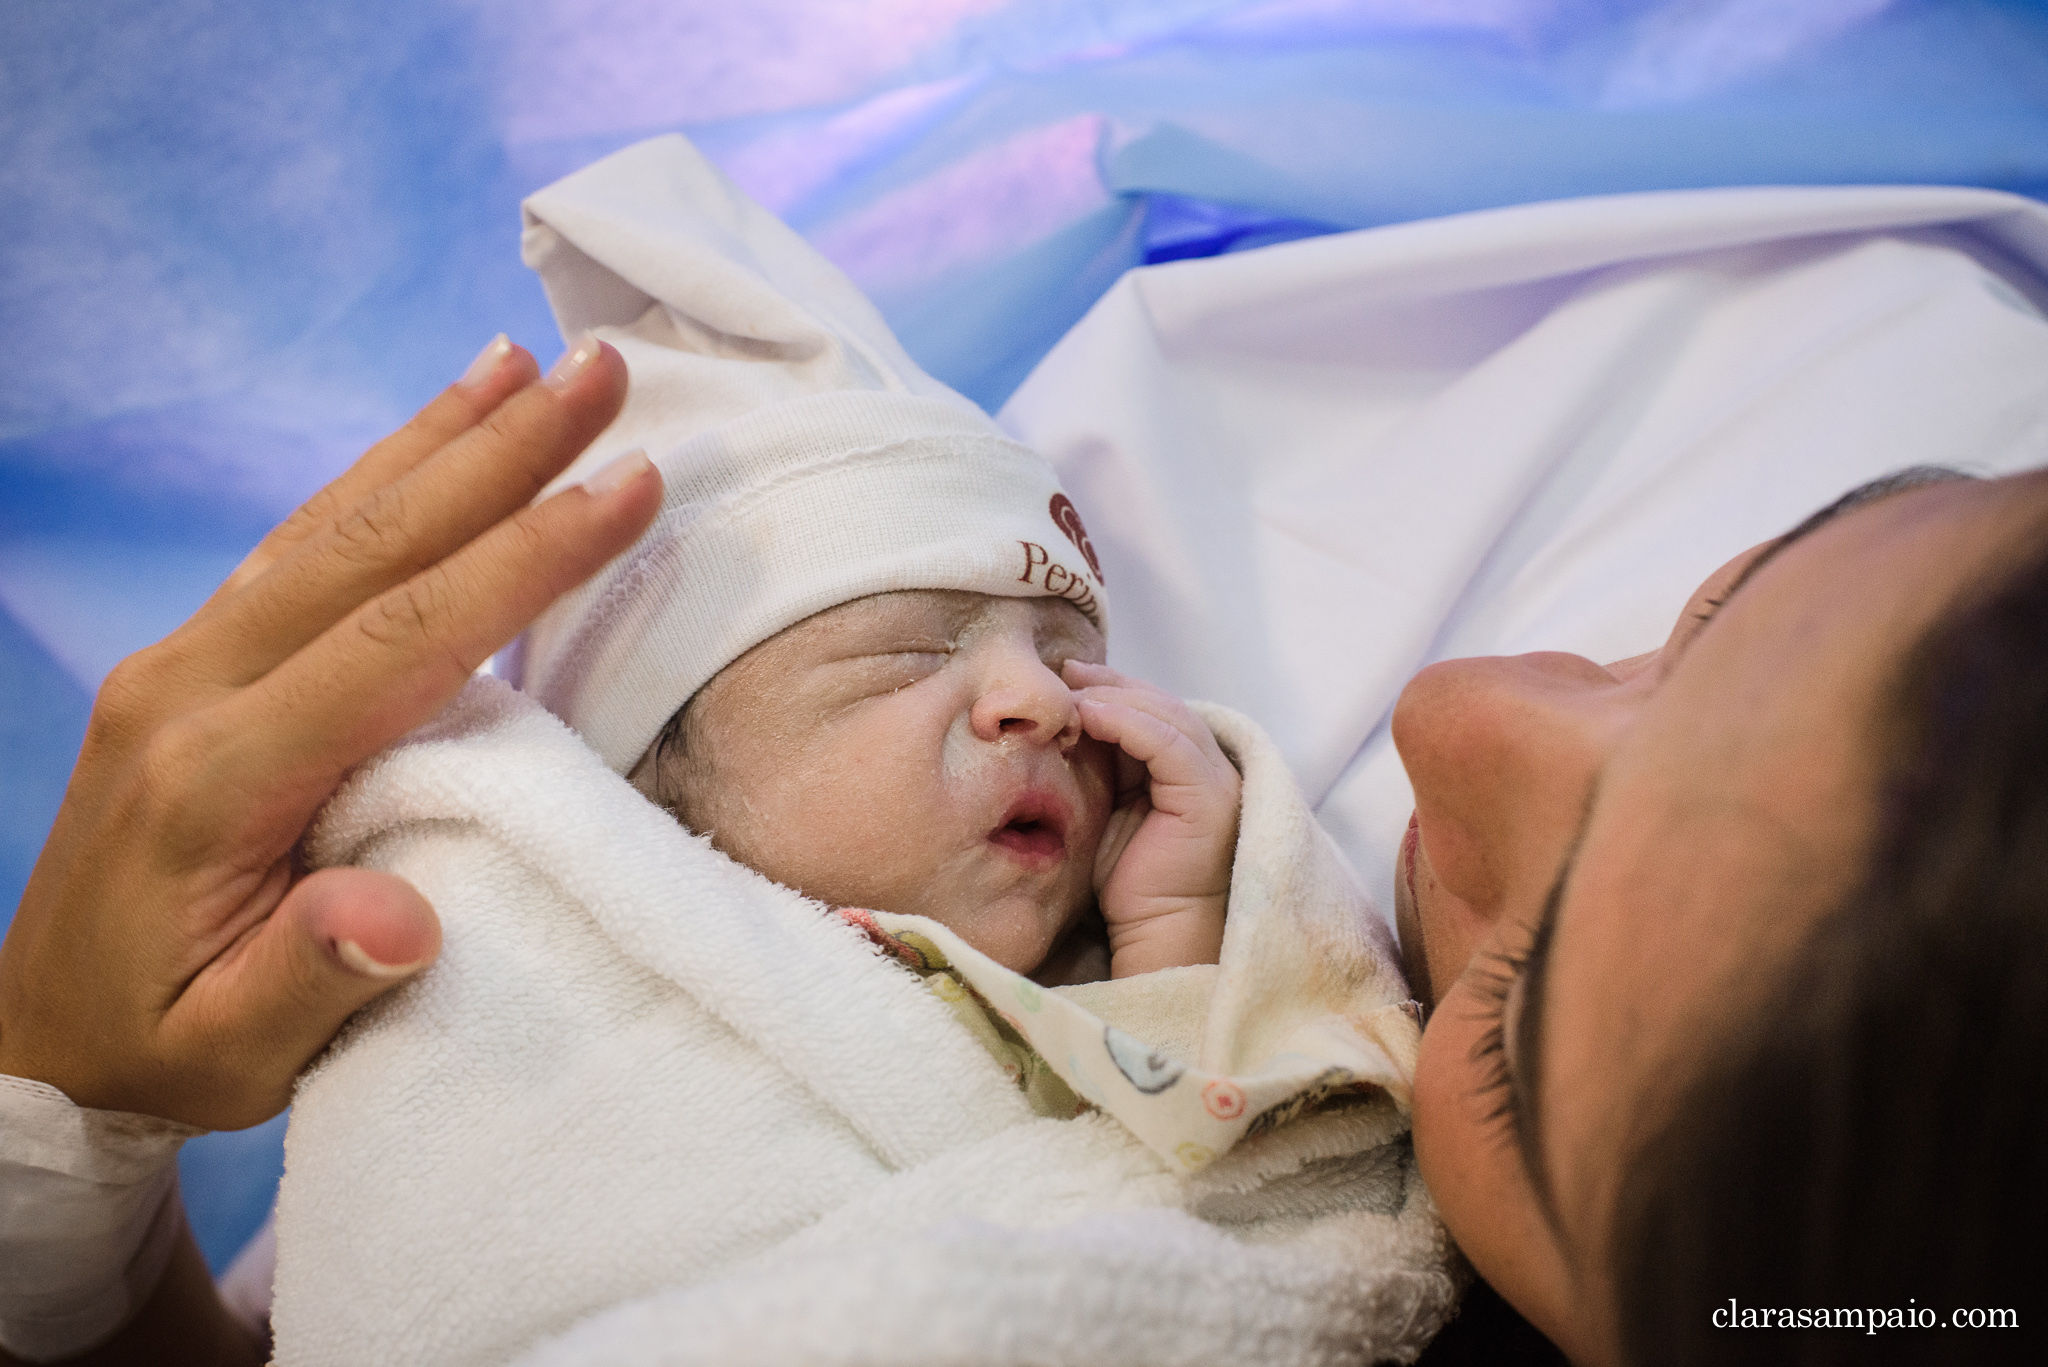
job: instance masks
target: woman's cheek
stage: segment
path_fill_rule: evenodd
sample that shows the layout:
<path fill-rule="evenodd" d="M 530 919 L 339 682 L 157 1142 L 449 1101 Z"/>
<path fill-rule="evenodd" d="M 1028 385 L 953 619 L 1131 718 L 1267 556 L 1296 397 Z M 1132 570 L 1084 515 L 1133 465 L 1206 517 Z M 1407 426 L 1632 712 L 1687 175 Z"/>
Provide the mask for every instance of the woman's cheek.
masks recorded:
<path fill-rule="evenodd" d="M 1499 1108 L 1503 1099 L 1494 1087 L 1490 1061 L 1478 1054 L 1478 1045 L 1491 1024 L 1490 1008 L 1468 985 L 1454 985 L 1431 1018 L 1420 1051 L 1414 1093 L 1414 1139 L 1418 1167 L 1454 1240 L 1479 1274 L 1525 1316 L 1553 1338 L 1570 1335 L 1570 1309 L 1562 1294 L 1562 1261 L 1533 1190 L 1510 1124 Z"/>
<path fill-rule="evenodd" d="M 1492 1221 L 1486 1217 L 1498 1200 L 1491 1194 L 1500 1183 L 1487 1167 L 1502 1146 L 1484 1141 L 1482 1080 L 1474 1065 L 1471 1051 L 1480 1034 L 1468 1016 L 1473 1004 L 1469 994 L 1452 987 L 1431 1016 L 1419 1052 L 1414 1092 L 1414 1139 L 1418 1165 L 1455 1239 L 1483 1276 L 1490 1274 Z"/>

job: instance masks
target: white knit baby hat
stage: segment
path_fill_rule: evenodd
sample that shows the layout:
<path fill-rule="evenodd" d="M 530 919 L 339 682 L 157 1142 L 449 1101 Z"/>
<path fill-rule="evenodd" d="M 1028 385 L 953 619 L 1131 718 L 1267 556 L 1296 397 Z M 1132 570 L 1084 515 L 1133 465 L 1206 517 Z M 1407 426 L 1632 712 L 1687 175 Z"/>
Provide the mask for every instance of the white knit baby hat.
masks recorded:
<path fill-rule="evenodd" d="M 627 773 L 676 710 L 725 665 L 781 629 L 819 611 L 875 592 L 948 588 L 1011 596 L 1060 595 L 1106 626 L 1102 574 L 1074 509 L 1045 458 L 1006 437 L 980 409 L 920 371 L 855 285 L 781 222 L 745 196 L 682 137 L 669 134 L 629 147 L 533 195 L 524 202 L 523 259 L 539 273 L 565 338 L 589 329 L 618 349 L 629 367 L 630 390 L 622 413 L 543 496 L 640 445 L 667 482 L 660 514 L 636 544 L 546 611 L 501 663 L 501 672 L 575 728 L 615 771 Z"/>

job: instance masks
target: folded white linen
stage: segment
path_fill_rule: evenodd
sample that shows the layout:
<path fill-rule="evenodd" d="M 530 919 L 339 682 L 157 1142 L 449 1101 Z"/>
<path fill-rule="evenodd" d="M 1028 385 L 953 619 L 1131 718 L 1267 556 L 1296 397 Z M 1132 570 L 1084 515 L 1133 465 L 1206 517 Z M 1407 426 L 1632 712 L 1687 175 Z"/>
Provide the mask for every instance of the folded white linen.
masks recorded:
<path fill-rule="evenodd" d="M 1993 474 L 2048 463 L 2048 208 L 2017 196 L 1964 188 L 1850 187 L 1733 189 L 1615 196 L 1521 206 L 1335 236 L 1130 272 L 1043 361 L 998 416 L 1008 430 L 1050 457 L 1080 506 L 1121 613 L 1110 660 L 1179 694 L 1211 698 L 1251 715 L 1271 733 L 1381 907 L 1391 909 L 1394 857 L 1413 799 L 1385 723 L 1401 685 L 1432 660 L 1553 648 L 1611 661 L 1655 647 L 1698 581 L 1741 549 L 1776 535 L 1854 484 L 1909 464 L 1944 463 Z"/>
<path fill-rule="evenodd" d="M 1295 1066 L 1308 1097 L 1341 1057 L 1345 1090 L 1306 1116 L 1264 1094 L 1267 1122 L 1221 1158 L 1142 1140 L 1115 1117 L 1124 1102 L 1099 1059 L 1046 1059 L 1104 1110 L 1044 1119 L 944 1001 L 846 919 L 730 861 L 647 802 L 532 700 L 483 678 L 439 719 L 360 772 L 329 807 L 309 847 L 316 863 L 355 862 L 405 875 L 436 904 L 446 935 L 437 966 L 357 1018 L 300 1084 L 278 1209 L 275 1326 L 278 1363 L 499 1363 L 531 1349 L 542 1362 L 1028 1363 L 1071 1356 L 1114 1361 L 1357 1363 L 1414 1356 L 1450 1310 L 1458 1284 L 1447 1242 L 1408 1154 L 1404 1100 L 1418 1039 L 1385 933 L 1264 736 L 1232 713 L 1206 714 L 1245 775 L 1245 801 L 1222 964 L 1214 969 L 1061 990 L 1078 1012 L 1157 1037 L 1148 1046 L 1242 1089 L 1210 1119 L 1236 1119 L 1263 1083 Z M 893 929 L 946 935 L 918 918 L 875 917 Z M 1088 1037 L 1116 1056 L 1123 1043 L 1102 1024 Z"/>

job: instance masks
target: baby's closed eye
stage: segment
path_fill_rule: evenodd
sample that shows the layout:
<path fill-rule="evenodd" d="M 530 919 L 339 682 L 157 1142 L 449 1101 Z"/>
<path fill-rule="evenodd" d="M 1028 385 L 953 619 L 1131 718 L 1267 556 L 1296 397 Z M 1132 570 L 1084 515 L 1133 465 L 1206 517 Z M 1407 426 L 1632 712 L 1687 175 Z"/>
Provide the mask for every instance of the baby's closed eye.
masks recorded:
<path fill-rule="evenodd" d="M 834 688 L 862 696 L 880 692 L 890 692 L 929 677 L 943 669 L 952 654 L 948 646 L 924 644 L 916 647 L 862 653 L 829 662 L 820 670 Z"/>

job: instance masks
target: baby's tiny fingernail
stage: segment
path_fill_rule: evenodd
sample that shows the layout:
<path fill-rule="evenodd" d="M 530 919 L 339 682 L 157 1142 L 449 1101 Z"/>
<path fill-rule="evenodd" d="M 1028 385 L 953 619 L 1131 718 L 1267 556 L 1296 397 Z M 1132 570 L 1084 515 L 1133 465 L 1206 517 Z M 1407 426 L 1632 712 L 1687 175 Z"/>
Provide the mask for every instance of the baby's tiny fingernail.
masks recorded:
<path fill-rule="evenodd" d="M 494 337 L 476 356 L 457 383 L 461 387 L 472 390 L 480 388 L 486 383 L 510 354 L 513 348 L 506 334 L 501 332 Z"/>
<path fill-rule="evenodd" d="M 607 462 L 582 482 L 582 487 L 594 497 L 604 497 L 621 489 L 643 475 L 652 467 L 644 450 L 637 447 Z"/>
<path fill-rule="evenodd" d="M 550 388 L 560 392 L 572 385 L 599 353 L 600 343 L 593 333 L 587 330 L 576 338 L 569 348 L 553 365 L 543 381 Z"/>
<path fill-rule="evenodd" d="M 402 964 L 384 964 L 371 957 L 359 944 L 351 940 L 338 941 L 335 947 L 337 956 L 347 968 L 363 977 L 380 980 L 390 980 L 408 976 L 417 970 L 424 961 L 418 960 Z"/>

